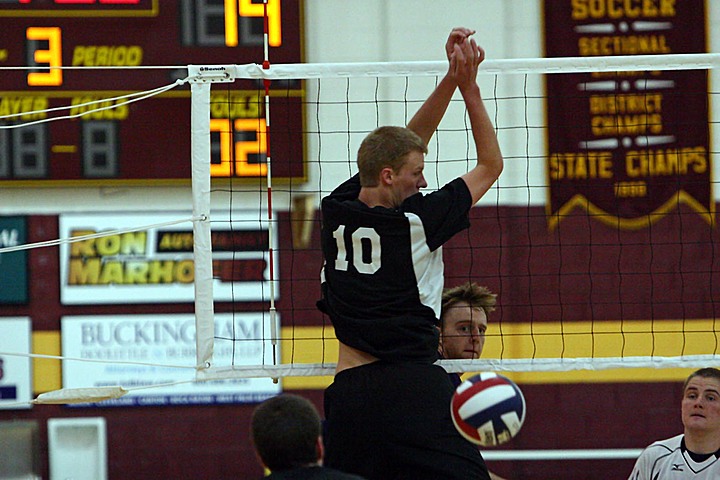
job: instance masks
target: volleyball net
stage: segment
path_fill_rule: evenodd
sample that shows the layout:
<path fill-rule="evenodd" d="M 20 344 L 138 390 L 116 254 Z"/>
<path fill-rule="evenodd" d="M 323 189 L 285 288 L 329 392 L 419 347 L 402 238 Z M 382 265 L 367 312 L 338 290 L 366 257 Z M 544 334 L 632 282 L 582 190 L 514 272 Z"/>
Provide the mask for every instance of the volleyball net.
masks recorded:
<path fill-rule="evenodd" d="M 711 80 L 716 76 L 719 56 L 713 54 L 485 61 L 478 78 L 505 157 L 505 170 L 495 186 L 472 211 L 472 227 L 445 246 L 446 287 L 471 280 L 486 285 L 499 294 L 499 309 L 491 318 L 482 360 L 442 360 L 443 366 L 452 371 L 492 370 L 513 372 L 700 367 L 718 362 L 718 235 L 715 215 L 717 166 L 713 124 L 717 121 Z M 313 307 L 318 295 L 320 265 L 317 211 L 320 199 L 355 171 L 354 156 L 363 137 L 380 124 L 405 125 L 448 68 L 445 62 L 354 64 L 214 66 L 190 70 L 199 75 L 193 102 L 194 137 L 208 138 L 212 90 L 235 78 L 285 84 L 303 80 L 304 125 L 286 124 L 272 132 L 265 152 L 267 204 L 289 213 L 284 224 L 271 207 L 256 221 L 267 222 L 271 246 L 284 236 L 304 230 L 310 244 L 302 247 L 280 240 L 280 250 L 268 249 L 266 275 L 273 290 L 262 340 L 275 362 L 255 365 L 221 365 L 212 361 L 210 345 L 242 343 L 248 339 L 208 337 L 198 352 L 199 377 L 332 375 L 336 345 L 330 322 Z M 460 96 L 456 96 L 429 146 L 425 172 L 432 191 L 471 167 L 474 147 Z M 272 152 L 300 134 L 305 142 L 306 183 L 272 186 Z M 289 90 L 271 88 L 265 92 L 266 126 L 273 125 L 273 106 L 290 100 Z M 204 144 L 193 156 L 211 164 Z M 223 201 L 233 203 L 234 188 Z M 209 312 L 212 296 L 205 299 Z"/>
<path fill-rule="evenodd" d="M 440 361 L 447 370 L 521 372 L 653 368 L 672 369 L 718 364 L 720 276 L 717 221 L 717 74 L 720 56 L 713 54 L 485 60 L 477 77 L 506 162 L 500 179 L 471 211 L 471 226 L 444 246 L 445 287 L 473 281 L 498 293 L 498 307 L 490 319 L 482 359 Z M 186 79 L 132 97 L 134 102 L 190 85 L 190 116 L 192 205 L 182 216 L 146 217 L 126 211 L 127 231 L 168 232 L 192 228 L 193 252 L 186 282 L 177 289 L 193 289 L 196 363 L 164 366 L 193 369 L 197 381 L 333 375 L 338 347 L 330 321 L 314 307 L 320 295 L 319 200 L 356 171 L 355 154 L 364 136 L 380 125 L 405 125 L 448 69 L 446 62 L 387 63 L 263 65 L 190 65 Z M 474 147 L 463 101 L 456 95 L 429 146 L 425 174 L 431 191 L 467 171 L 474 163 Z M 38 124 L 1 116 L 0 144 L 12 141 L 15 132 Z M 0 255 L 24 248 L 67 245 L 85 238 L 68 236 L 55 242 L 0 249 Z M 126 108 L 125 99 L 101 100 L 99 108 Z M 235 82 L 254 85 L 254 93 L 238 95 Z M 67 119 L 49 110 L 44 121 Z M 103 294 L 96 287 L 80 296 Z M 185 135 L 184 126 L 174 125 L 177 135 Z M 82 114 L 90 114 L 96 107 L 87 104 Z M 97 235 L 117 235 L 119 231 L 110 229 Z"/>

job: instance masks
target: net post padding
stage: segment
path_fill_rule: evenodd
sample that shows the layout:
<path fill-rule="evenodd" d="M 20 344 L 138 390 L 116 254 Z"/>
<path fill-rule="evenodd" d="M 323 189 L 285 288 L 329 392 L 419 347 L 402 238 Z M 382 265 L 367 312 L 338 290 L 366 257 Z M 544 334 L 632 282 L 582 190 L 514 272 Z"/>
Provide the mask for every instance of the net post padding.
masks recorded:
<path fill-rule="evenodd" d="M 191 82 L 191 142 L 193 215 L 194 219 L 193 226 L 194 254 L 196 338 L 196 356 L 198 369 L 210 367 L 212 361 L 214 340 L 214 313 L 213 290 L 212 253 L 210 218 L 210 194 L 211 190 L 210 173 L 210 83 Z"/>

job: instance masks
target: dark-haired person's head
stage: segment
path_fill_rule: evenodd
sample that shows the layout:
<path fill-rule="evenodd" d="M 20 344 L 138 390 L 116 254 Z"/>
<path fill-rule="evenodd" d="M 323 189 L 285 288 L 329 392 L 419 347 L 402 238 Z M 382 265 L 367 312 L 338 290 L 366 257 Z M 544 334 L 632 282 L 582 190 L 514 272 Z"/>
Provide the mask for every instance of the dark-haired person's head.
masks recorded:
<path fill-rule="evenodd" d="M 712 367 L 705 367 L 697 370 L 690 374 L 688 378 L 686 379 L 683 387 L 683 391 L 686 390 L 689 383 L 692 379 L 696 377 L 707 378 L 712 378 L 716 379 L 720 382 L 720 370 L 716 368 Z"/>
<path fill-rule="evenodd" d="M 297 395 L 289 394 L 281 394 L 262 402 L 253 413 L 251 423 L 251 437 L 257 453 L 262 463 L 272 471 L 282 471 L 305 466 L 318 464 L 322 458 L 321 427 L 321 420 L 313 404 L 306 399 Z"/>
<path fill-rule="evenodd" d="M 715 452 L 720 448 L 720 369 L 709 367 L 697 370 L 690 375 L 684 383 L 682 405 L 681 411 L 684 428 L 686 447 L 696 453 L 710 453 L 704 450 Z M 698 447 L 702 440 L 705 448 Z"/>

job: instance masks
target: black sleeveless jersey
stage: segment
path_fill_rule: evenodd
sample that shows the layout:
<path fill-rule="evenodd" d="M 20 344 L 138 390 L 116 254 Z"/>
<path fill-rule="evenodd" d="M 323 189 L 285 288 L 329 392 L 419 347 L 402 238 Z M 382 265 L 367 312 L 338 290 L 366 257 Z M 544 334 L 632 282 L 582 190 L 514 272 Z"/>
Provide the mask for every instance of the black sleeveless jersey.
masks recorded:
<path fill-rule="evenodd" d="M 419 193 L 407 198 L 397 210 L 380 207 L 371 208 L 358 200 L 360 185 L 357 175 L 342 184 L 322 200 L 322 246 L 324 264 L 321 276 L 323 297 L 318 303 L 319 309 L 330 316 L 337 338 L 345 344 L 387 361 L 420 361 L 432 363 L 437 359 L 438 335 L 437 329 L 444 278 L 441 246 L 455 234 L 469 226 L 468 213 L 473 201 L 464 180 L 457 178 L 437 191 L 426 195 Z"/>

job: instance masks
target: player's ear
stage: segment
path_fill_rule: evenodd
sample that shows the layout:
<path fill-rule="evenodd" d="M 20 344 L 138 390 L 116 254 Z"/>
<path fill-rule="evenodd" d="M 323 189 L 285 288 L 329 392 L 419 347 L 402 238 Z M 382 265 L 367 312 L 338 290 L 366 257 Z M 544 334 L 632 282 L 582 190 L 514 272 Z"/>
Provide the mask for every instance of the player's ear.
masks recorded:
<path fill-rule="evenodd" d="M 256 449 L 255 454 L 255 455 L 258 461 L 263 468 L 265 472 L 266 475 L 268 475 L 270 471 L 268 467 L 266 465 L 264 461 Z"/>
<path fill-rule="evenodd" d="M 380 184 L 383 185 L 388 185 L 386 186 L 392 185 L 393 181 L 394 172 L 392 168 L 390 167 L 384 167 L 380 172 Z"/>
<path fill-rule="evenodd" d="M 443 340 L 442 329 L 438 326 L 434 327 L 437 329 L 439 334 L 438 351 L 439 355 L 444 357 Z"/>
<path fill-rule="evenodd" d="M 318 461 L 322 466 L 322 464 L 324 457 L 324 447 L 323 443 L 322 438 L 323 437 L 319 436 L 316 442 L 316 446 L 317 456 Z"/>

